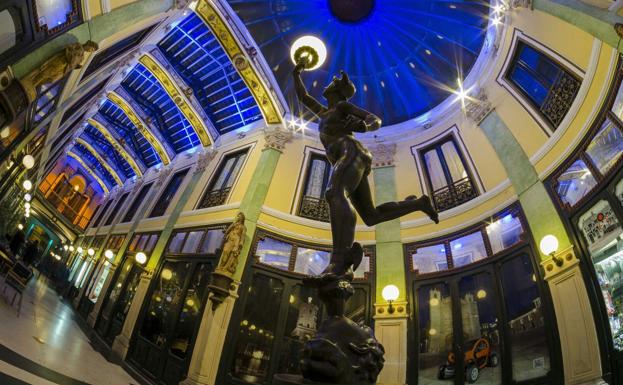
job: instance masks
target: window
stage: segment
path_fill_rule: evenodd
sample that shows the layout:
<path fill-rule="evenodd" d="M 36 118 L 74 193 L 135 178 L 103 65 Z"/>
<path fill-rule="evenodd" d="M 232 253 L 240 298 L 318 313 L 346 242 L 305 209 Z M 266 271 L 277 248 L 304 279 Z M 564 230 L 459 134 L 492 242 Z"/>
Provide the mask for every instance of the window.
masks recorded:
<path fill-rule="evenodd" d="M 443 141 L 436 144 L 428 148 L 421 152 L 422 163 L 423 163 L 429 191 L 434 204 L 438 211 L 443 211 L 455 207 L 476 197 L 478 193 L 467 169 L 463 158 L 453 138 L 448 138 Z"/>
<path fill-rule="evenodd" d="M 573 206 L 594 188 L 598 184 L 594 176 L 586 164 L 583 159 L 578 159 L 559 176 L 556 181 L 556 191 L 562 202 L 566 205 Z"/>
<path fill-rule="evenodd" d="M 105 205 L 103 209 L 100 212 L 100 214 L 96 219 L 93 224 L 93 227 L 98 227 L 103 218 L 104 217 L 113 201 L 111 198 Z"/>
<path fill-rule="evenodd" d="M 211 182 L 208 189 L 205 193 L 199 204 L 198 208 L 205 208 L 223 205 L 226 201 L 233 185 L 241 169 L 247 154 L 248 150 L 244 150 L 225 156 L 220 165 L 217 173 Z"/>
<path fill-rule="evenodd" d="M 568 112 L 580 88 L 581 80 L 565 68 L 544 53 L 521 40 L 517 44 L 512 62 L 505 77 L 527 101 L 534 107 L 550 126 L 551 129 L 556 129 Z"/>
<path fill-rule="evenodd" d="M 151 218 L 161 216 L 165 213 L 169 205 L 176 193 L 184 179 L 186 174 L 188 173 L 188 169 L 185 169 L 174 174 L 163 192 L 160 196 L 149 217 Z"/>
<path fill-rule="evenodd" d="M 33 110 L 32 121 L 34 125 L 37 125 L 54 112 L 65 83 L 65 78 L 64 78 L 54 83 L 43 85 L 37 89 L 37 98 L 34 103 Z"/>
<path fill-rule="evenodd" d="M 589 144 L 586 150 L 587 155 L 602 175 L 606 175 L 610 170 L 618 161 L 623 153 L 623 134 L 620 128 L 611 120 L 606 118 L 600 129 Z"/>
<path fill-rule="evenodd" d="M 89 104 L 94 97 L 102 90 L 108 81 L 112 76 L 112 74 L 102 80 L 89 90 L 85 93 L 76 101 L 70 106 L 66 109 L 61 119 L 59 126 L 61 126 L 67 121 L 79 110 Z M 78 120 L 82 120 L 81 118 Z"/>
<path fill-rule="evenodd" d="M 220 254 L 220 249 L 224 235 L 224 227 L 213 227 L 207 229 L 205 228 L 189 230 L 181 230 L 173 234 L 169 243 L 167 250 L 168 254 Z"/>
<path fill-rule="evenodd" d="M 125 202 L 129 194 L 127 191 L 126 193 L 122 195 L 119 199 L 111 212 L 108 217 L 105 223 L 104 222 L 104 226 L 108 226 L 111 225 L 114 219 L 121 208 Z"/>
<path fill-rule="evenodd" d="M 9 10 L 7 9 L 0 12 L 0 54 L 6 52 L 16 44 L 17 32 L 17 27 L 13 18 Z"/>
<path fill-rule="evenodd" d="M 145 199 L 151 188 L 152 182 L 142 187 L 130 206 L 122 220 L 122 224 L 123 223 L 131 221 L 134 217 L 136 212 L 141 205 Z"/>
<path fill-rule="evenodd" d="M 325 198 L 325 193 L 329 179 L 331 166 L 325 156 L 317 154 L 313 154 L 311 158 L 307 169 L 305 185 L 302 194 L 298 215 L 307 218 L 326 222 L 330 222 L 329 208 Z"/>

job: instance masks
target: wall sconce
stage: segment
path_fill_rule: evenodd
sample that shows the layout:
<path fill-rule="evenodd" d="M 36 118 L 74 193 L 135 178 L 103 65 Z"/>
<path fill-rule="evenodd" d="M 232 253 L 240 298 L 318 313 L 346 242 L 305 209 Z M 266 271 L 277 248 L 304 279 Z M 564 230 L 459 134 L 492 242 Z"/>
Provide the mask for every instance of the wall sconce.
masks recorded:
<path fill-rule="evenodd" d="M 104 253 L 105 258 L 109 259 L 109 260 L 113 258 L 114 257 L 114 253 L 111 251 L 113 250 L 107 249 Z"/>
<path fill-rule="evenodd" d="M 24 227 L 21 223 L 17 225 L 17 227 L 19 230 L 23 230 Z"/>
<path fill-rule="evenodd" d="M 69 248 L 69 246 L 68 245 L 64 245 L 63 248 L 66 252 Z"/>
<path fill-rule="evenodd" d="M 87 254 L 92 257 L 95 253 L 94 249 L 90 248 L 87 250 Z"/>
<path fill-rule="evenodd" d="M 382 297 L 389 303 L 388 312 L 389 314 L 393 314 L 395 310 L 392 304 L 394 301 L 398 299 L 399 295 L 399 290 L 397 286 L 393 285 L 388 285 L 383 288 L 382 293 Z"/>
<path fill-rule="evenodd" d="M 23 157 L 22 162 L 25 168 L 27 169 L 31 169 L 34 167 L 35 161 L 34 157 L 32 155 L 28 154 Z"/>
<path fill-rule="evenodd" d="M 562 266 L 564 260 L 560 257 L 555 255 L 556 251 L 557 251 L 559 246 L 559 242 L 557 238 L 553 235 L 545 235 L 540 242 L 539 247 L 542 253 L 546 255 L 550 255 L 557 266 Z"/>
<path fill-rule="evenodd" d="M 72 245 L 70 245 L 69 248 L 68 248 L 70 252 L 73 252 L 74 250 L 74 246 Z"/>
<path fill-rule="evenodd" d="M 27 202 L 31 201 L 32 198 L 30 194 L 26 193 L 24 196 L 24 200 Z"/>
<path fill-rule="evenodd" d="M 23 183 L 23 187 L 26 191 L 30 191 L 32 188 L 32 182 L 29 180 L 25 180 Z"/>
<path fill-rule="evenodd" d="M 81 254 L 83 253 L 83 251 L 82 247 L 78 247 L 77 250 L 78 253 Z"/>
<path fill-rule="evenodd" d="M 147 259 L 147 258 L 146 254 L 142 252 L 138 252 L 135 256 L 135 261 L 138 263 L 142 265 L 146 263 Z"/>

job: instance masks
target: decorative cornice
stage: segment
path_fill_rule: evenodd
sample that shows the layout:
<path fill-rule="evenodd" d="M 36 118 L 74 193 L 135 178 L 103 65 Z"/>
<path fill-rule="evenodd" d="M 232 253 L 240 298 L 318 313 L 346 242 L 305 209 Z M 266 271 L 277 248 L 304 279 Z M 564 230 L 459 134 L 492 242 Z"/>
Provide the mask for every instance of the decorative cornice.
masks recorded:
<path fill-rule="evenodd" d="M 386 143 L 382 143 L 382 142 L 375 145 L 369 146 L 368 148 L 372 155 L 372 167 L 375 168 L 383 167 L 394 166 L 394 159 L 396 152 L 396 144 L 390 142 Z"/>
<path fill-rule="evenodd" d="M 108 188 L 101 178 L 84 162 L 81 157 L 74 152 L 70 150 L 68 152 L 67 150 L 67 155 L 72 157 L 73 158 L 99 183 L 103 190 L 105 194 L 109 194 L 109 190 Z"/>
<path fill-rule="evenodd" d="M 217 38 L 243 80 L 251 92 L 259 107 L 267 124 L 278 124 L 282 123 L 282 117 L 268 89 L 249 61 L 248 53 L 241 48 L 234 35 L 227 24 L 211 2 L 207 0 L 200 0 L 196 8 L 197 13 L 209 27 Z"/>
<path fill-rule="evenodd" d="M 85 147 L 96 159 L 111 175 L 118 185 L 124 185 L 116 169 L 111 166 L 95 149 L 92 145 L 80 137 L 75 138 L 75 142 Z"/>
<path fill-rule="evenodd" d="M 466 102 L 465 113 L 468 119 L 475 123 L 478 126 L 484 119 L 493 109 L 493 107 L 487 96 L 486 92 L 482 89 L 480 89 L 478 94 L 474 96 L 470 96 Z"/>
<path fill-rule="evenodd" d="M 138 114 L 128 102 L 116 92 L 109 92 L 108 95 L 109 100 L 123 110 L 126 115 L 133 124 L 152 146 L 164 165 L 170 164 L 171 158 L 166 150 L 164 145 L 158 138 L 149 128 L 147 124 L 140 118 Z"/>
<path fill-rule="evenodd" d="M 199 117 L 197 113 L 192 107 L 185 94 L 177 86 L 165 69 L 155 58 L 148 54 L 144 54 L 139 60 L 155 77 L 191 125 L 202 143 L 203 147 L 211 145 L 213 141 L 208 128 Z"/>
<path fill-rule="evenodd" d="M 264 129 L 265 149 L 274 149 L 282 152 L 285 147 L 285 144 L 289 142 L 293 137 L 293 132 L 289 131 L 277 128 L 279 129 Z"/>
<path fill-rule="evenodd" d="M 134 158 L 130 154 L 126 148 L 118 141 L 110 130 L 94 116 L 87 120 L 88 123 L 99 131 L 111 145 L 121 156 L 125 160 L 126 160 L 137 176 L 139 177 L 143 175 L 143 173 L 140 167 Z"/>
<path fill-rule="evenodd" d="M 532 9 L 532 0 L 511 0 L 510 3 L 510 7 L 511 9 L 522 8 L 527 8 Z"/>

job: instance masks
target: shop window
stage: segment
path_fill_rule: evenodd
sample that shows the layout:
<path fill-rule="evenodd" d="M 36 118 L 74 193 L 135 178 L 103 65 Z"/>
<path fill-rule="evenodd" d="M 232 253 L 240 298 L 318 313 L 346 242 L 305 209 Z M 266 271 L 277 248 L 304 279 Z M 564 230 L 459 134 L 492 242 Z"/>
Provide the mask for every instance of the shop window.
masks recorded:
<path fill-rule="evenodd" d="M 15 46 L 17 37 L 17 27 L 13 18 L 9 10 L 6 9 L 0 12 L 0 54 L 4 53 L 10 49 Z"/>
<path fill-rule="evenodd" d="M 509 213 L 489 224 L 486 228 L 486 233 L 492 249 L 492 253 L 495 254 L 516 244 L 521 241 L 524 230 L 518 215 L 514 213 Z"/>
<path fill-rule="evenodd" d="M 450 242 L 450 245 L 452 252 L 453 263 L 454 267 L 459 267 L 467 265 L 487 257 L 487 254 L 482 233 L 479 231 L 454 240 Z"/>
<path fill-rule="evenodd" d="M 413 270 L 422 273 L 429 273 L 443 271 L 448 269 L 447 255 L 444 243 L 435 245 L 416 248 L 411 257 L 412 259 L 412 266 Z"/>
<path fill-rule="evenodd" d="M 205 254 L 218 254 L 218 251 L 221 247 L 224 237 L 224 233 L 222 229 L 216 229 L 214 230 L 208 230 L 204 238 L 203 243 L 200 249 L 200 253 Z"/>
<path fill-rule="evenodd" d="M 137 195 L 132 202 L 130 206 L 126 212 L 121 222 L 123 223 L 131 221 L 134 217 L 138 209 L 144 201 L 152 186 L 152 182 L 142 187 Z"/>
<path fill-rule="evenodd" d="M 154 249 L 157 242 L 159 238 L 159 234 L 146 234 L 135 234 L 128 248 L 128 250 L 133 252 L 137 252 L 141 251 L 149 255 L 150 252 Z"/>
<path fill-rule="evenodd" d="M 421 152 L 422 159 L 425 169 L 425 174 L 429 191 L 431 192 L 432 199 L 438 211 L 443 211 L 455 207 L 476 197 L 478 193 L 476 188 L 465 165 L 464 159 L 455 142 L 451 137 L 432 146 Z"/>
<path fill-rule="evenodd" d="M 265 237 L 258 242 L 257 246 L 256 255 L 259 259 L 259 262 L 275 267 L 282 270 L 289 270 L 289 263 L 292 251 L 292 245 L 288 243 L 271 238 Z"/>
<path fill-rule="evenodd" d="M 225 157 L 220 164 L 216 175 L 210 183 L 208 188 L 201 200 L 197 208 L 205 208 L 223 205 L 226 201 L 233 185 L 244 163 L 248 150 L 245 150 L 230 154 Z"/>
<path fill-rule="evenodd" d="M 100 265 L 100 267 L 92 279 L 93 284 L 87 294 L 88 300 L 95 304 L 98 299 L 105 282 L 110 272 L 111 264 L 104 260 L 104 263 Z"/>
<path fill-rule="evenodd" d="M 329 222 L 329 207 L 325 198 L 325 193 L 329 180 L 331 165 L 325 156 L 317 154 L 313 154 L 307 167 L 306 178 L 298 214 L 299 216 L 325 222 Z"/>
<path fill-rule="evenodd" d="M 32 118 L 32 123 L 36 126 L 47 117 L 54 112 L 62 91 L 63 87 L 65 83 L 65 79 L 62 79 L 54 83 L 44 85 L 38 88 L 37 93 L 37 99 L 35 100 Z"/>
<path fill-rule="evenodd" d="M 114 219 L 125 202 L 130 193 L 126 192 L 119 199 L 110 213 L 105 223 L 104 222 L 104 226 L 108 226 L 111 225 Z"/>
<path fill-rule="evenodd" d="M 556 183 L 556 192 L 563 203 L 569 206 L 573 206 L 591 191 L 597 184 L 594 176 L 586 164 L 583 159 L 578 159 L 557 178 Z"/>
<path fill-rule="evenodd" d="M 328 266 L 330 258 L 330 253 L 326 251 L 323 251 L 306 248 L 298 248 L 297 253 L 294 270 L 296 272 L 307 275 L 319 275 Z"/>
<path fill-rule="evenodd" d="M 179 253 L 183 244 L 183 242 L 186 236 L 186 232 L 179 232 L 181 233 L 176 233 L 171 240 L 169 244 L 168 251 L 170 253 Z"/>
<path fill-rule="evenodd" d="M 505 77 L 539 113 L 554 130 L 558 127 L 568 112 L 580 88 L 581 81 L 570 72 L 543 52 L 524 42 L 519 40 L 516 47 L 512 62 Z"/>
<path fill-rule="evenodd" d="M 195 253 L 199 247 L 199 244 L 201 241 L 205 232 L 206 231 L 193 231 L 189 232 L 185 241 L 184 246 L 181 253 Z"/>
<path fill-rule="evenodd" d="M 616 164 L 623 154 L 623 134 L 618 126 L 613 123 L 610 119 L 606 118 L 599 131 L 595 136 L 587 147 L 586 152 L 590 159 L 602 175 L 606 175 L 611 168 Z"/>
<path fill-rule="evenodd" d="M 606 200 L 601 200 L 579 218 L 578 224 L 589 246 L 589 251 L 599 250 L 608 245 L 618 236 L 621 231 L 621 227 L 610 204 Z"/>
<path fill-rule="evenodd" d="M 185 169 L 174 174 L 161 195 L 156 202 L 156 204 L 152 210 L 149 216 L 150 218 L 157 217 L 164 215 L 175 195 L 182 183 L 185 177 L 188 172 L 188 169 Z"/>
<path fill-rule="evenodd" d="M 96 219 L 93 224 L 93 227 L 98 227 L 104 216 L 105 216 L 113 201 L 112 199 L 109 199 L 107 203 L 106 203 L 104 207 L 100 212 L 100 214 Z"/>
<path fill-rule="evenodd" d="M 223 228 L 217 228 L 192 230 L 184 231 L 184 230 L 174 233 L 169 243 L 167 250 L 171 254 L 218 254 L 224 235 Z"/>
<path fill-rule="evenodd" d="M 510 331 L 510 347 L 511 351 L 513 380 L 519 382 L 547 376 L 551 368 L 547 340 L 547 333 L 545 323 L 543 305 L 530 258 L 527 254 L 522 254 L 503 264 L 500 271 L 503 293 L 502 297 L 506 304 L 506 314 Z"/>

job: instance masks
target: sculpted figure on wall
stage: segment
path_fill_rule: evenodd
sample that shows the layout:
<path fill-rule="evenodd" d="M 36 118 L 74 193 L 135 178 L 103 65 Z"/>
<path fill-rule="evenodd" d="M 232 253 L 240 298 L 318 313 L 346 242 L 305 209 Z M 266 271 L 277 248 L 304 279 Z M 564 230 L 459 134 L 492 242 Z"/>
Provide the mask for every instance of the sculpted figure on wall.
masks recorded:
<path fill-rule="evenodd" d="M 216 270 L 221 273 L 233 275 L 236 271 L 240 254 L 244 241 L 246 233 L 246 228 L 244 224 L 245 216 L 242 212 L 237 214 L 236 219 L 225 231 L 225 232 L 220 260 Z"/>

